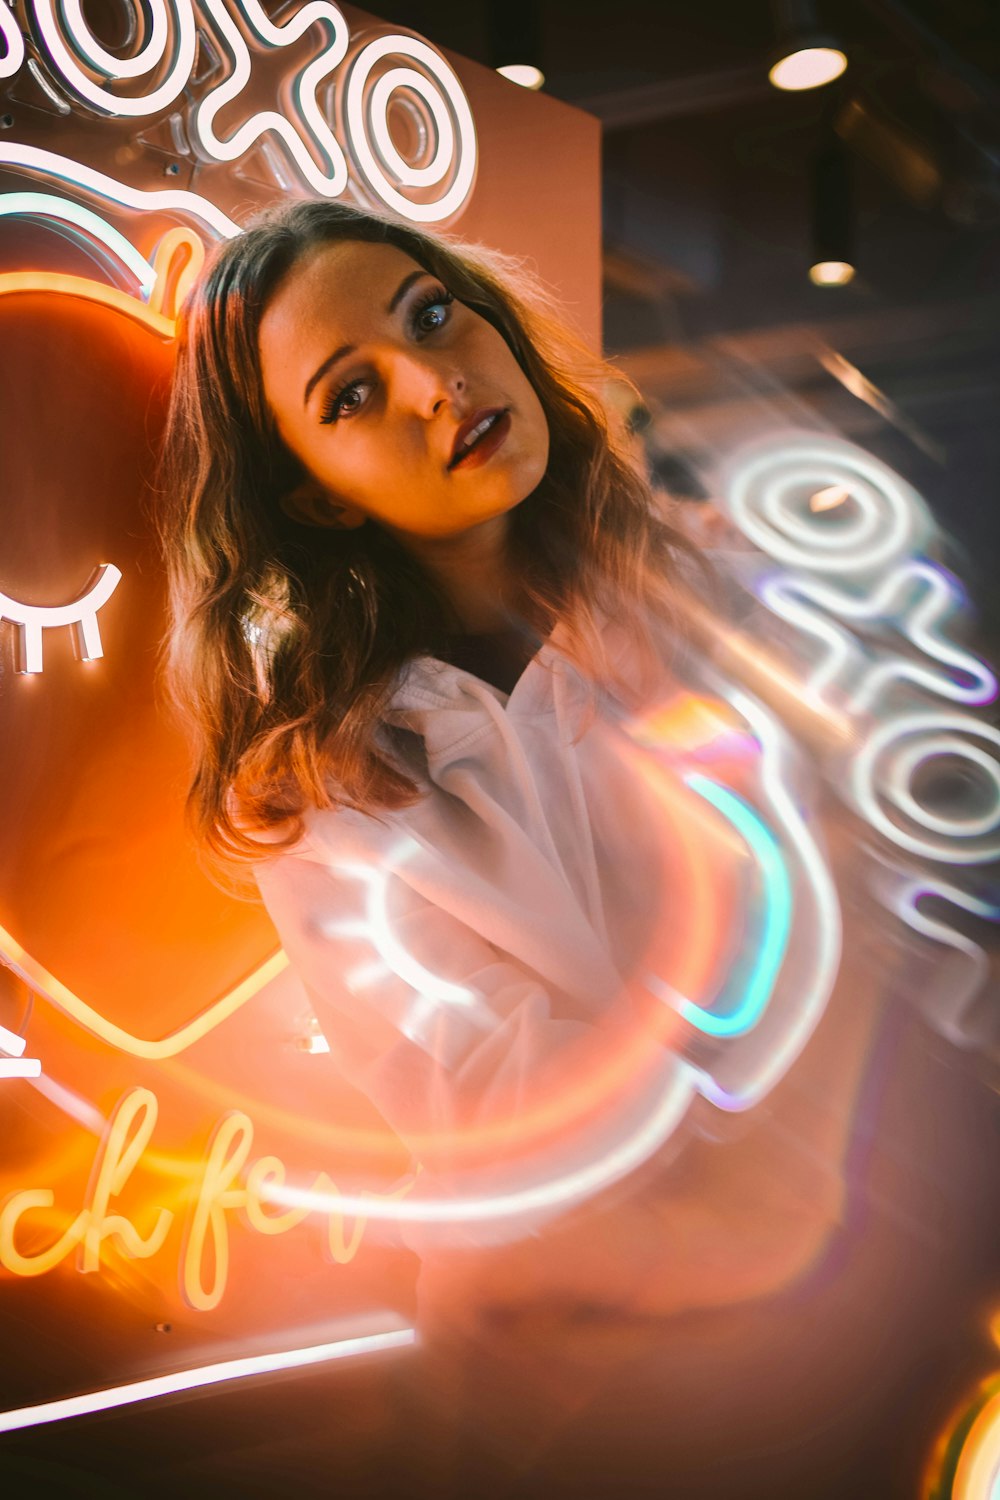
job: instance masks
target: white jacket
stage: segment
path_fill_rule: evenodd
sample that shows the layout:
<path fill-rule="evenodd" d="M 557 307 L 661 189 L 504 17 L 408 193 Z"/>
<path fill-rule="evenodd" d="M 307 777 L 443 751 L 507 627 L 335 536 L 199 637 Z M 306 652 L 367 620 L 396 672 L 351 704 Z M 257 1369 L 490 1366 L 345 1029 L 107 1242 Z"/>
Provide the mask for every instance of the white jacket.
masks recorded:
<path fill-rule="evenodd" d="M 258 868 L 260 890 L 290 959 L 304 982 L 334 1056 L 427 1170 L 420 1193 L 482 1200 L 498 1217 L 527 1224 L 614 1181 L 657 1150 L 700 1092 L 724 1109 L 744 1108 L 763 1096 L 794 1061 L 822 1013 L 836 969 L 840 938 L 836 897 L 789 775 L 791 746 L 763 709 L 741 709 L 734 763 L 725 764 L 725 732 L 686 763 L 708 770 L 740 817 L 690 813 L 658 790 L 614 702 L 604 697 L 591 723 L 584 717 L 590 691 L 561 649 L 559 627 L 528 665 L 509 696 L 467 672 L 427 656 L 410 663 L 392 700 L 390 721 L 423 738 L 427 776 L 419 802 L 378 818 L 349 810 L 309 812 L 301 843 Z M 590 1093 L 569 1112 L 537 1127 L 539 1101 L 573 1098 L 574 1080 L 586 1076 Z M 648 975 L 693 974 L 690 956 L 704 959 L 691 992 L 650 994 Z M 590 1068 L 606 1049 L 609 1060 L 630 1054 L 636 1065 L 606 1087 Z M 675 1026 L 667 1047 L 648 1040 L 650 1006 Z M 659 703 L 684 693 L 665 666 Z M 624 631 L 605 624 L 620 661 L 628 661 Z M 723 1010 L 694 1018 L 686 994 Z M 442 1208 L 412 1208 L 400 1216 L 448 1219 Z M 726 1015 L 728 974 L 738 998 L 734 1015 Z"/>
<path fill-rule="evenodd" d="M 581 738 L 588 688 L 559 648 L 559 627 L 526 667 L 509 696 L 466 671 L 426 656 L 411 662 L 392 700 L 390 721 L 421 736 L 426 754 L 426 785 L 419 803 L 377 818 L 350 810 L 311 810 L 299 845 L 258 867 L 259 888 L 292 964 L 304 982 L 331 1050 L 347 1074 L 441 1181 L 448 1168 L 448 1152 L 427 1150 L 428 1131 L 439 1139 L 476 1123 L 514 1116 L 529 1091 L 564 1085 L 559 1063 L 599 1028 L 628 1026 L 627 983 L 661 906 L 663 817 L 622 751 L 624 737 L 608 700 Z M 661 1095 L 676 1061 L 659 1051 L 654 1076 L 635 1081 L 615 1105 L 619 1115 L 642 1111 L 647 1088 Z M 609 1129 L 607 1119 L 576 1130 L 575 1159 L 593 1158 Z M 551 1150 L 535 1176 L 552 1171 Z"/>

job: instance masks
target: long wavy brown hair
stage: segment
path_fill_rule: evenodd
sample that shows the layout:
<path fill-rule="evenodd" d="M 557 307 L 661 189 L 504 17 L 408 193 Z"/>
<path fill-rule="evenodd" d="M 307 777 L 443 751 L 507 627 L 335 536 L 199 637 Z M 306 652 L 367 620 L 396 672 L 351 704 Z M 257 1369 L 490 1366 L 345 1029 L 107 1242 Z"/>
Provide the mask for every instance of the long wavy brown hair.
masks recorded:
<path fill-rule="evenodd" d="M 414 802 L 421 792 L 405 750 L 385 725 L 385 712 L 405 663 L 422 654 L 443 655 L 457 622 L 439 588 L 408 550 L 371 520 L 351 531 L 316 527 L 290 518 L 279 502 L 303 475 L 278 435 L 263 389 L 258 343 L 262 315 L 279 283 L 310 249 L 338 240 L 389 243 L 404 252 L 501 333 L 539 397 L 550 431 L 550 459 L 541 483 L 510 515 L 510 557 L 522 580 L 532 625 L 542 633 L 561 620 L 568 653 L 595 684 L 623 693 L 603 647 L 601 619 L 613 617 L 632 633 L 638 661 L 653 669 L 658 624 L 672 615 L 680 554 L 691 548 L 654 508 L 648 488 L 600 394 L 612 372 L 563 327 L 545 290 L 512 259 L 336 203 L 305 202 L 268 213 L 214 254 L 185 306 L 159 478 L 160 526 L 169 575 L 171 620 L 166 653 L 170 697 L 186 719 L 196 754 L 188 810 L 201 844 L 223 864 L 258 859 L 297 840 L 306 807 L 350 806 L 375 815 Z"/>

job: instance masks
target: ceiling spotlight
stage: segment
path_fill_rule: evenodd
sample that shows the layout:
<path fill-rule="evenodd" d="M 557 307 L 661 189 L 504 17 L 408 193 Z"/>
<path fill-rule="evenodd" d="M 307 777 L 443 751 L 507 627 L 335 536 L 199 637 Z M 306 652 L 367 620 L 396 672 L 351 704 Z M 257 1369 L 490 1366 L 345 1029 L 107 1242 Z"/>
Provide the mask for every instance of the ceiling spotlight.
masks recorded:
<path fill-rule="evenodd" d="M 853 265 L 845 261 L 835 260 L 833 261 L 819 261 L 810 266 L 809 273 L 810 280 L 817 286 L 840 286 L 845 285 L 851 281 L 856 273 Z"/>
<path fill-rule="evenodd" d="M 825 85 L 841 75 L 847 67 L 847 57 L 834 38 L 820 29 L 812 0 L 771 0 L 777 38 L 777 54 L 768 76 L 774 87 L 786 91 L 803 91 Z"/>
<path fill-rule="evenodd" d="M 842 143 L 834 138 L 817 153 L 812 164 L 811 193 L 811 250 L 809 276 L 814 285 L 824 287 L 834 287 L 847 285 L 855 276 L 853 183 L 851 159 Z"/>
<path fill-rule="evenodd" d="M 541 55 L 538 0 L 491 0 L 487 17 L 490 59 L 496 71 L 513 83 L 532 90 L 542 89 L 545 81 Z"/>
<path fill-rule="evenodd" d="M 814 513 L 820 513 L 839 507 L 851 498 L 849 489 L 841 485 L 832 485 L 813 493 L 810 497 L 809 504 L 810 511 Z"/>
<path fill-rule="evenodd" d="M 543 87 L 545 80 L 544 74 L 537 66 L 527 63 L 515 63 L 501 66 L 495 69 L 499 74 L 514 83 L 529 89 L 537 90 Z"/>

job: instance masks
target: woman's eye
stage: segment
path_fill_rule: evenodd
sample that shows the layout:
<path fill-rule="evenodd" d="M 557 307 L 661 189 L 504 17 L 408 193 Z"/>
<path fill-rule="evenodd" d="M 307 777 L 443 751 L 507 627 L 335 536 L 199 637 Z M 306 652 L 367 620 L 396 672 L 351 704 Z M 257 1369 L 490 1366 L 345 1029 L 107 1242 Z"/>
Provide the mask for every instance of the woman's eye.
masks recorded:
<path fill-rule="evenodd" d="M 448 310 L 454 299 L 452 294 L 436 289 L 432 294 L 422 300 L 414 309 L 412 316 L 413 329 L 419 334 L 432 333 L 446 324 L 450 315 Z"/>
<path fill-rule="evenodd" d="M 321 424 L 330 424 L 359 410 L 364 405 L 364 393 L 370 383 L 366 381 L 354 381 L 332 393 L 325 403 L 320 418 Z"/>

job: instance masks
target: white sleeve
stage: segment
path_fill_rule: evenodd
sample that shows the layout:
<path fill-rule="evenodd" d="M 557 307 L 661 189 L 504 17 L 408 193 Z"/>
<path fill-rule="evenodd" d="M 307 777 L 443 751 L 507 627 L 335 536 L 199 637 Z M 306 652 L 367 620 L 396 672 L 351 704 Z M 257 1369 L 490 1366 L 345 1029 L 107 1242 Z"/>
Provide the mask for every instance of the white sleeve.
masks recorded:
<path fill-rule="evenodd" d="M 608 1045 L 608 1034 L 624 1024 L 627 1001 L 610 995 L 607 1016 L 595 1024 L 568 1017 L 566 998 L 551 993 L 536 974 L 504 955 L 472 929 L 413 890 L 403 879 L 372 866 L 367 873 L 298 851 L 268 860 L 256 871 L 261 892 L 291 962 L 308 990 L 321 1026 L 345 1075 L 371 1100 L 410 1150 L 436 1176 L 449 1176 L 455 1165 L 452 1148 L 474 1127 L 534 1118 L 532 1112 Z"/>

